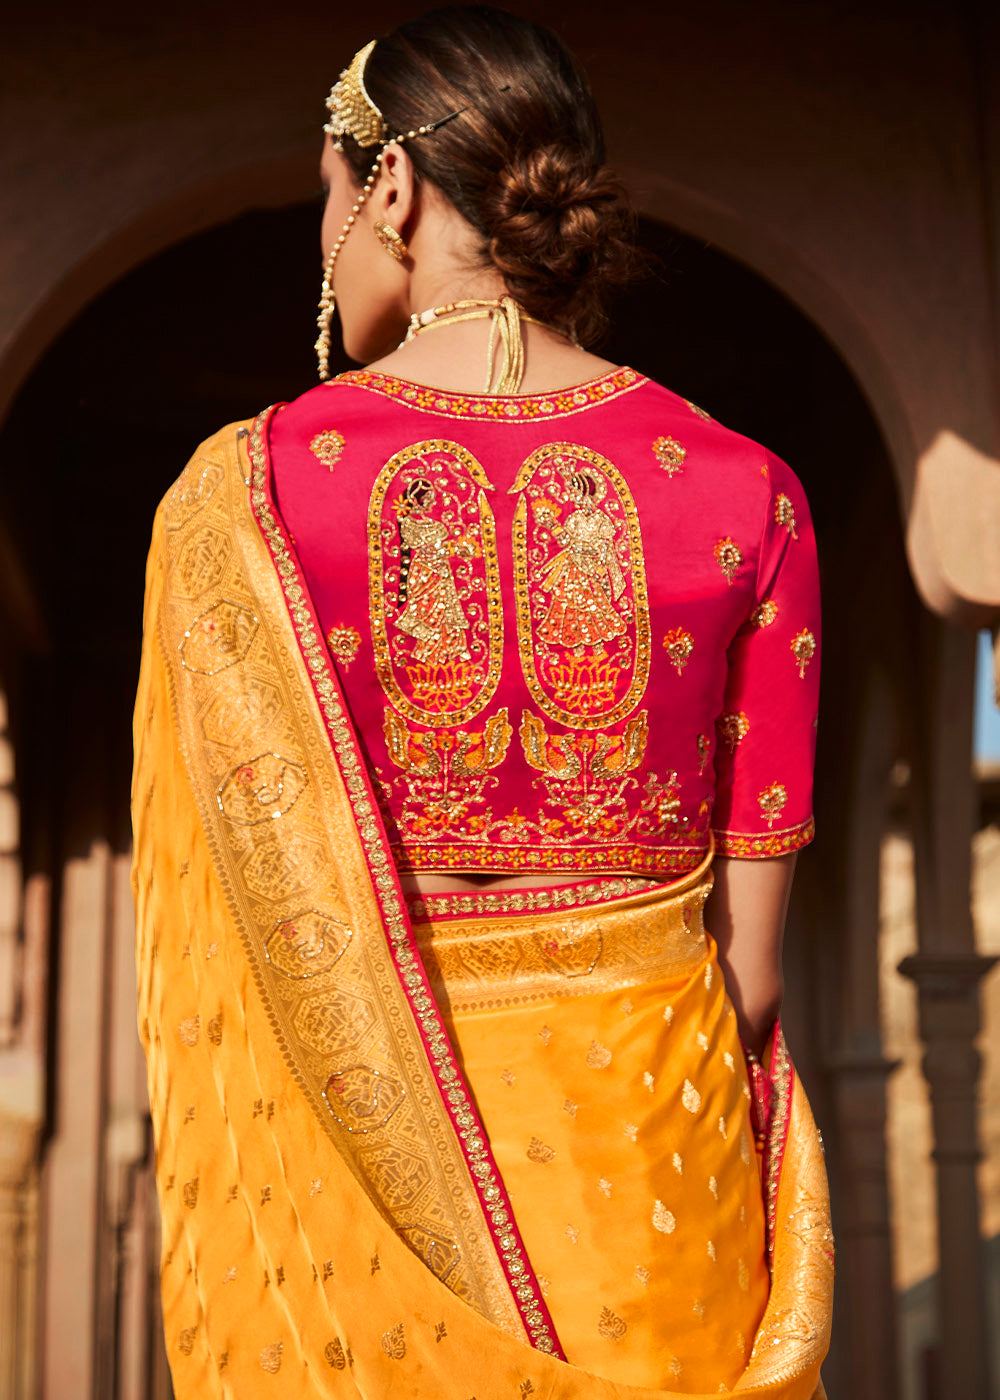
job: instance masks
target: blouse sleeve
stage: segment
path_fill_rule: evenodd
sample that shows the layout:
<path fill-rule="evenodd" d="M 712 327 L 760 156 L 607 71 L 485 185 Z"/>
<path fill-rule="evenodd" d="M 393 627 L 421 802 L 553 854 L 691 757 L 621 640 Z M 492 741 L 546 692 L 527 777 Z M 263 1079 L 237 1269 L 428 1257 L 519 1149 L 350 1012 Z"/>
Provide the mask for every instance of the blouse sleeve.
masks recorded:
<path fill-rule="evenodd" d="M 778 856 L 803 847 L 813 839 L 812 791 L 819 689 L 820 611 L 818 568 L 812 523 L 803 488 L 787 465 L 768 451 L 765 455 L 770 492 L 760 551 L 754 607 L 730 644 L 723 711 L 717 720 L 716 789 L 712 826 L 718 855 L 755 858 Z"/>

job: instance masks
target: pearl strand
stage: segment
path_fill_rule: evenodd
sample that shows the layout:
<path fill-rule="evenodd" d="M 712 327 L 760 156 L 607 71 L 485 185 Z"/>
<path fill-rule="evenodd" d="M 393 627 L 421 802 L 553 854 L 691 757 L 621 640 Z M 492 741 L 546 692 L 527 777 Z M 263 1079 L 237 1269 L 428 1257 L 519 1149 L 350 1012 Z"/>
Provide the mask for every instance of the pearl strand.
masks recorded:
<path fill-rule="evenodd" d="M 406 140 L 428 133 L 435 128 L 430 125 L 425 125 L 396 136 L 383 144 L 352 209 L 325 262 L 317 318 L 318 335 L 314 347 L 317 355 L 319 380 L 324 381 L 329 378 L 330 330 L 335 304 L 333 288 L 333 268 L 340 251 L 363 206 L 369 197 L 377 181 L 388 144 L 401 144 Z"/>

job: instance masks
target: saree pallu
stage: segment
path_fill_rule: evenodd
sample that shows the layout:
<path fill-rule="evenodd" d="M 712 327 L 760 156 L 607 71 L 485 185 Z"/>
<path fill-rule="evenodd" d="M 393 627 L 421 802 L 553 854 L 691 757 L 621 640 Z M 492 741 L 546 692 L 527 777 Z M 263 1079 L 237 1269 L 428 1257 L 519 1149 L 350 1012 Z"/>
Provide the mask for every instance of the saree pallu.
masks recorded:
<path fill-rule="evenodd" d="M 809 1108 L 777 1032 L 767 1075 L 750 1085 L 712 941 L 701 921 L 711 862 L 674 884 L 607 897 L 607 888 L 430 901 L 414 923 L 404 904 L 360 751 L 293 552 L 271 502 L 265 414 L 252 428 L 227 428 L 200 450 L 158 511 L 148 569 L 143 660 L 135 716 L 134 851 L 140 1032 L 147 1055 L 163 1227 L 162 1290 L 166 1339 L 177 1398 L 263 1395 L 608 1400 L 735 1393 L 803 1400 L 823 1393 L 818 1373 L 828 1342 L 833 1266 L 825 1172 Z"/>

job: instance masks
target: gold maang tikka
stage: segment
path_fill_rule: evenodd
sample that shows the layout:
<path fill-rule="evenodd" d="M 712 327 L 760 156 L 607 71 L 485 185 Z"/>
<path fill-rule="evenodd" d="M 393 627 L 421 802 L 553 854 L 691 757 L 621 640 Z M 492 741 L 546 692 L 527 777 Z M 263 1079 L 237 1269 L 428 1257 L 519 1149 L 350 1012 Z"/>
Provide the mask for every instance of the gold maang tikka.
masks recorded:
<path fill-rule="evenodd" d="M 320 381 L 329 378 L 330 328 L 335 305 L 332 274 L 336 259 L 350 231 L 376 183 L 387 146 L 393 143 L 399 144 L 435 130 L 467 109 L 462 108 L 432 123 L 390 137 L 383 115 L 371 98 L 365 86 L 364 75 L 367 62 L 377 42 L 373 40 L 359 50 L 331 90 L 326 104 L 331 116 L 322 129 L 333 138 L 334 149 L 343 152 L 342 137 L 349 133 L 362 149 L 378 145 L 379 149 L 360 193 L 325 262 L 317 319 L 318 336 L 315 345 Z"/>

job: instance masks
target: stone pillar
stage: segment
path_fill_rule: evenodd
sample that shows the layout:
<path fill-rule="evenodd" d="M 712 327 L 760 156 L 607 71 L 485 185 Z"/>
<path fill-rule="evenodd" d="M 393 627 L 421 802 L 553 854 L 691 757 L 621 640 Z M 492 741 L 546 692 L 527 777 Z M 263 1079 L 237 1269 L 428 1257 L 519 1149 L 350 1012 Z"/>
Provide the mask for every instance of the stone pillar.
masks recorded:
<path fill-rule="evenodd" d="M 979 982 L 996 960 L 977 955 L 971 909 L 971 847 L 976 818 L 976 794 L 972 771 L 972 730 L 976 635 L 925 615 L 921 639 L 921 678 L 914 699 L 918 727 L 913 776 L 915 863 L 919 951 L 902 961 L 899 971 L 913 979 L 918 988 L 920 1033 L 924 1044 L 923 1068 L 929 1086 L 934 1128 L 939 1263 L 938 1314 L 942 1395 L 960 1397 L 987 1396 L 990 1387 L 985 1275 L 976 1169 L 979 1158 L 977 1090 L 981 1061 L 975 1042 L 980 1028 Z"/>

